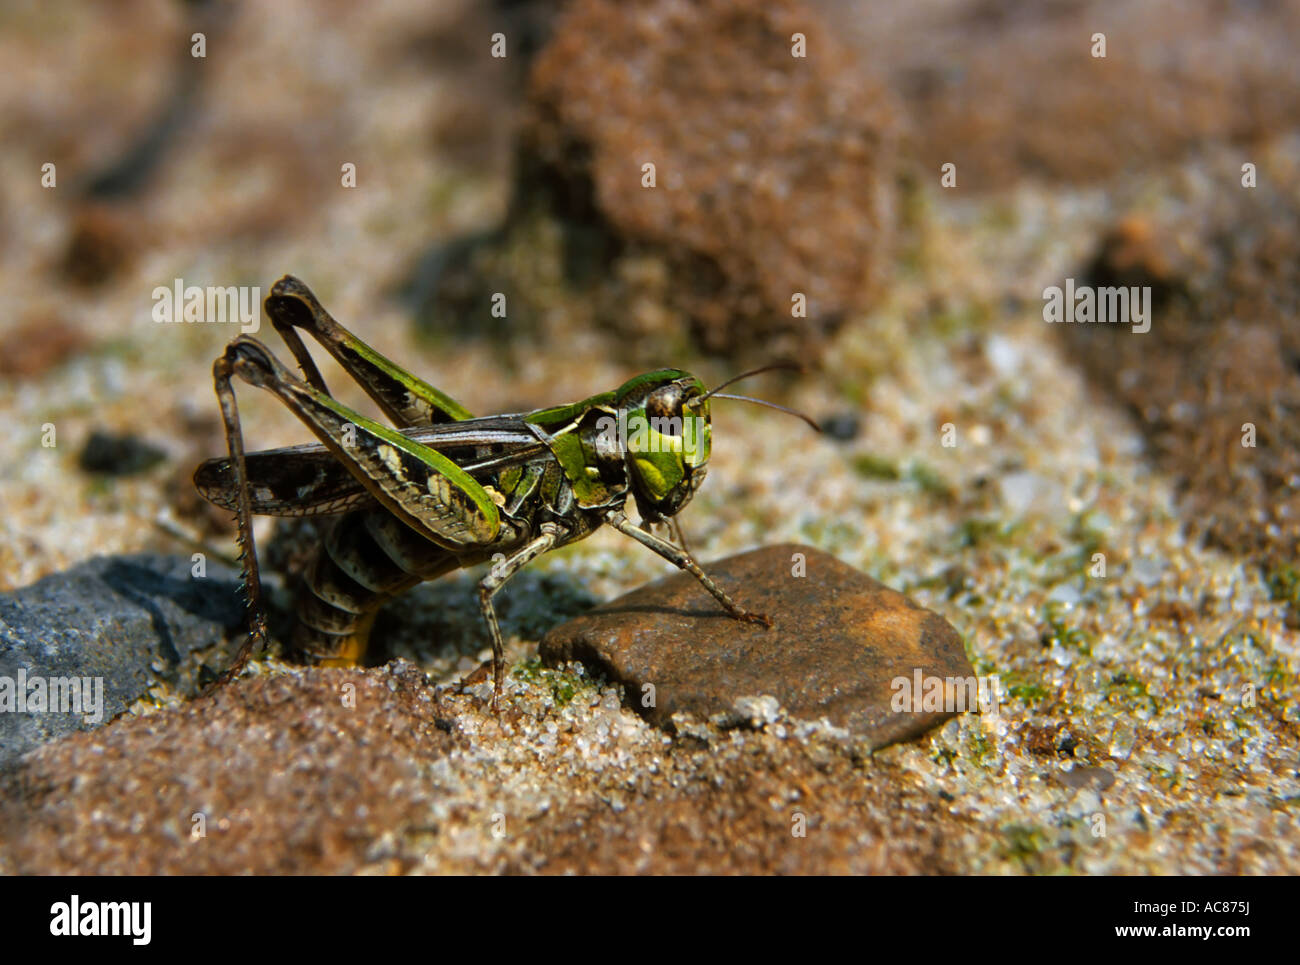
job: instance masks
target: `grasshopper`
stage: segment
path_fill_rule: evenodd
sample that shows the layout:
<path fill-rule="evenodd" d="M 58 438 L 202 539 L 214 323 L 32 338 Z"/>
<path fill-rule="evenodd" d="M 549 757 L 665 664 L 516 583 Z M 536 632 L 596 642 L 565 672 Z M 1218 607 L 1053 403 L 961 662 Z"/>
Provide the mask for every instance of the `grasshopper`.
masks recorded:
<path fill-rule="evenodd" d="M 265 302 L 266 313 L 301 367 L 303 379 L 290 372 L 261 341 L 243 334 L 213 363 L 214 383 L 224 423 L 229 456 L 204 461 L 193 476 L 201 496 L 236 513 L 249 629 L 235 660 L 209 691 L 235 677 L 267 635 L 251 515 L 330 517 L 297 594 L 290 648 L 309 663 L 354 666 L 364 657 L 375 613 L 383 603 L 419 583 L 489 560 L 497 561 L 478 586 L 479 604 L 493 644 L 493 711 L 503 690 L 504 646 L 492 598 L 514 573 L 548 551 L 578 541 L 606 523 L 695 576 L 732 618 L 771 627 L 769 618 L 742 608 L 699 567 L 686 548 L 654 534 L 650 526 L 674 520 L 704 479 L 711 448 L 710 398 L 732 398 L 771 406 L 817 423 L 782 406 L 717 391 L 737 380 L 780 365 L 753 370 L 708 391 L 698 378 L 678 369 L 662 369 L 634 377 L 616 389 L 575 403 L 523 413 L 475 418 L 457 402 L 370 348 L 330 316 L 303 283 L 288 275 L 275 284 Z M 245 453 L 232 377 L 273 393 L 318 437 L 320 443 Z M 298 330 L 315 338 L 397 426 L 387 427 L 341 404 L 331 396 Z M 624 513 L 631 497 L 642 523 L 635 526 Z"/>

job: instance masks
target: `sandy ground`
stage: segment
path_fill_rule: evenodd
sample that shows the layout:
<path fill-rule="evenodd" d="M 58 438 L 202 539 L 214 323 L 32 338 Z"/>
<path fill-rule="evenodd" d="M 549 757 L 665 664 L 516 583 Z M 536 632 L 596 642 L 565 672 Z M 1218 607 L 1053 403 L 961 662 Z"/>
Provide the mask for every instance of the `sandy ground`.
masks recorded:
<path fill-rule="evenodd" d="M 750 388 L 821 417 L 856 411 L 863 431 L 848 443 L 817 437 L 776 413 L 717 405 L 711 476 L 682 520 L 692 543 L 706 559 L 775 541 L 810 542 L 938 611 L 959 629 L 978 673 L 998 673 L 1009 696 L 998 719 L 964 716 L 923 739 L 816 772 L 844 787 L 889 788 L 936 805 L 968 831 L 946 845 L 945 868 L 991 872 L 1297 872 L 1300 868 L 1297 636 L 1254 565 L 1189 539 L 1173 482 L 1154 468 L 1128 415 L 1088 387 L 1055 331 L 1040 319 L 1042 286 L 1072 272 L 1128 199 L 1101 189 L 1025 185 L 988 198 L 952 198 L 933 187 L 917 191 L 918 226 L 883 304 L 843 326 L 819 370 L 780 390 L 757 383 Z M 711 381 L 733 373 L 725 360 L 625 358 L 607 336 L 577 330 L 561 341 L 510 346 L 417 336 L 390 291 L 425 246 L 500 217 L 508 185 L 490 170 L 478 173 L 429 146 L 428 127 L 454 94 L 445 75 L 400 61 L 364 96 L 352 83 L 353 71 L 375 70 L 416 17 L 397 4 L 377 4 L 361 43 L 346 15 L 306 28 L 250 7 L 208 67 L 218 74 L 197 137 L 222 143 L 216 155 L 182 138 L 158 188 L 125 215 L 131 259 L 106 285 L 79 289 L 59 272 L 76 214 L 73 173 L 121 144 L 158 90 L 127 69 L 129 57 L 109 42 L 110 24 L 75 23 L 53 33 L 34 11 L 8 13 L 0 59 L 32 84 L 7 98 L 10 118 L 58 91 L 88 89 L 98 75 L 129 107 L 106 119 L 84 104 L 31 122 L 32 137 L 0 153 L 4 231 L 0 315 L 4 334 L 32 321 L 71 328 L 86 346 L 47 370 L 0 378 L 0 589 L 21 586 L 98 553 L 189 550 L 158 524 L 161 519 L 231 553 L 231 545 L 176 501 L 174 477 L 220 449 L 209 368 L 235 326 L 155 324 L 150 292 L 178 277 L 196 285 L 236 280 L 266 289 L 286 271 L 306 280 L 340 321 L 480 414 L 571 400 L 616 385 L 632 372 L 681 361 Z M 450 757 L 464 853 L 492 849 L 487 791 L 537 803 L 536 780 L 553 802 L 587 802 L 590 785 L 565 786 L 544 721 L 539 727 L 480 731 Z M 668 571 L 667 564 L 604 531 L 537 564 L 606 599 Z M 276 123 L 293 125 L 292 96 L 268 87 L 244 41 L 256 35 L 259 53 L 321 59 L 302 98 L 336 104 L 338 121 L 317 123 L 317 135 L 274 150 Z M 614 713 L 618 728 L 582 759 L 611 755 L 625 775 L 666 751 L 667 738 L 593 689 L 593 705 L 564 708 L 580 732 Z M 95 426 L 136 433 L 172 454 L 165 464 L 138 476 L 105 481 L 77 469 L 78 448 Z M 252 448 L 306 441 L 292 417 L 249 389 L 239 401 Z M 43 189 L 35 173 L 55 145 L 58 122 L 86 125 L 56 190 Z M 487 654 L 432 648 L 423 657 L 437 679 L 450 680 Z M 232 163 L 250 126 L 262 132 L 263 179 L 236 176 Z M 225 233 L 221 225 L 283 202 L 286 224 Z M 674 766 L 699 775 L 718 764 L 708 750 L 679 748 Z M 280 149 L 304 177 L 303 199 L 284 202 Z M 1114 784 L 1074 786 L 1061 775 L 1092 767 L 1111 772 Z M 339 165 L 355 157 L 361 166 L 356 189 L 338 186 Z M 328 366 L 325 379 L 347 402 L 366 405 Z M 513 639 L 511 661 L 534 655 L 536 639 Z M 74 50 L 71 72 L 51 73 L 50 58 Z M 1129 190 L 1158 198 L 1159 171 Z M 164 56 L 167 46 L 144 37 L 136 56 Z M 530 701 L 550 684 L 516 678 Z M 56 426 L 57 446 L 41 446 L 45 425 Z M 163 25 L 179 28 L 173 8 L 160 7 Z M 463 728 L 476 718 L 471 708 L 452 715 Z M 425 870 L 478 865 L 431 862 Z"/>

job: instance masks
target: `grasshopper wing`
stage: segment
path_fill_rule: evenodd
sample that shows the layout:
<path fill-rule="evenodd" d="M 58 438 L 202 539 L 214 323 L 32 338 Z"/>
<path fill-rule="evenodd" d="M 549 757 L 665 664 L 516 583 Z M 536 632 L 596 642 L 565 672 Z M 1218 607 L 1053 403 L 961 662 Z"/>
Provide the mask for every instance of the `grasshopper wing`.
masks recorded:
<path fill-rule="evenodd" d="M 295 517 L 337 514 L 376 503 L 374 499 L 346 468 L 321 444 L 309 444 L 245 454 L 252 513 L 256 515 Z M 200 494 L 215 505 L 236 512 L 238 508 L 234 468 L 227 457 L 208 459 L 195 470 L 194 482 Z"/>
<path fill-rule="evenodd" d="M 318 442 L 245 454 L 253 515 L 288 517 L 331 515 L 377 504 L 376 500 L 328 449 Z M 477 478 L 526 461 L 545 451 L 533 434 L 520 430 L 518 420 L 512 417 L 491 417 L 467 422 L 405 429 L 402 434 L 432 449 L 456 454 L 456 461 Z M 238 509 L 234 470 L 228 458 L 224 457 L 205 460 L 194 473 L 194 483 L 205 500 L 236 513 Z M 475 456 L 486 449 L 483 459 Z"/>

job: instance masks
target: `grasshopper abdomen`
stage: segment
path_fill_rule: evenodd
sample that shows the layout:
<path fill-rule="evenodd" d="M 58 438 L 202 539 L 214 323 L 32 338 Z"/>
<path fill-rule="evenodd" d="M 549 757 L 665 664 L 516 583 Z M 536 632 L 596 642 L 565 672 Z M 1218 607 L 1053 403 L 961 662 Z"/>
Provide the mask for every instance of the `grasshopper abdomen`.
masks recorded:
<path fill-rule="evenodd" d="M 328 521 L 298 588 L 295 601 L 295 623 L 290 642 L 297 655 L 324 665 L 356 664 L 366 654 L 373 615 L 383 603 L 428 578 L 458 567 L 455 557 L 412 532 L 406 542 L 421 541 L 425 546 L 413 545 L 396 559 L 384 550 L 385 543 L 376 538 L 371 528 L 381 526 L 387 514 L 377 508 L 352 511 Z"/>

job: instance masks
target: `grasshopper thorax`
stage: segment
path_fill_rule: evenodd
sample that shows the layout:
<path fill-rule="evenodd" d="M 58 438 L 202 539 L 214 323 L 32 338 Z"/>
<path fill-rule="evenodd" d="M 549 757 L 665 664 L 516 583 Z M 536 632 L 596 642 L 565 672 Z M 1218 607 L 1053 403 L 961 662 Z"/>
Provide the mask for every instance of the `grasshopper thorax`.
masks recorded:
<path fill-rule="evenodd" d="M 621 426 L 625 427 L 622 451 L 631 491 L 642 519 L 656 523 L 677 514 L 689 500 L 704 478 L 711 445 L 710 409 L 705 387 L 698 378 L 680 370 L 669 369 L 646 374 L 624 384 L 615 394 Z"/>

